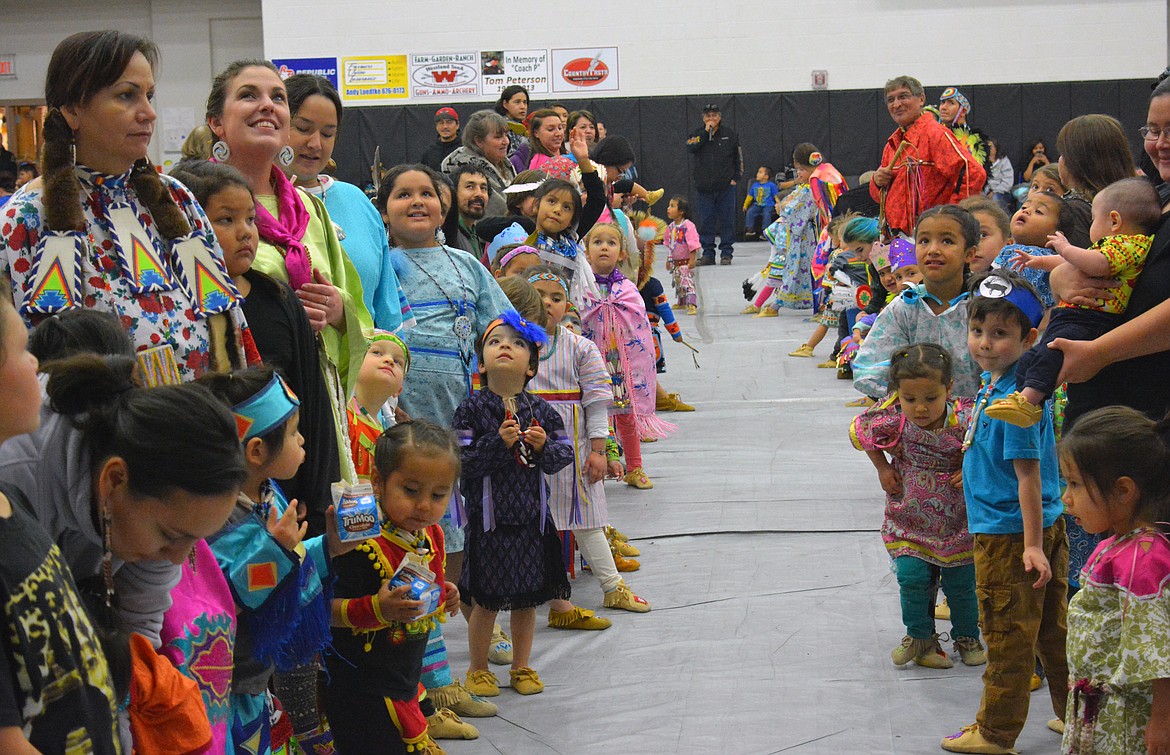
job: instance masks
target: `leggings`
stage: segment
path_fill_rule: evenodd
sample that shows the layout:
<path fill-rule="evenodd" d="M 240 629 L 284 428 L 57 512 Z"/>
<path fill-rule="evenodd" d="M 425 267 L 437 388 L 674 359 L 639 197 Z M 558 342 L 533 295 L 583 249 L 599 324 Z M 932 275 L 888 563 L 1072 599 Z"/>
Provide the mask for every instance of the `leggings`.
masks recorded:
<path fill-rule="evenodd" d="M 426 717 L 418 696 L 407 700 L 398 700 L 365 690 L 358 685 L 329 684 L 326 688 L 324 697 L 326 710 L 333 733 L 334 748 L 339 755 L 355 755 L 372 752 L 399 755 L 420 751 L 428 738 Z"/>
<path fill-rule="evenodd" d="M 616 588 L 621 578 L 617 570 L 609 545 L 602 527 L 583 529 L 573 529 L 572 531 L 581 552 L 600 583 L 603 592 L 609 592 Z"/>
<path fill-rule="evenodd" d="M 765 285 L 761 289 L 753 303 L 755 307 L 762 308 L 764 305 L 772 295 L 775 289 L 773 287 Z"/>
<path fill-rule="evenodd" d="M 627 469 L 633 469 L 642 467 L 642 458 L 640 448 L 640 436 L 637 429 L 635 417 L 631 412 L 624 414 L 617 414 L 613 416 L 616 433 L 625 453 Z"/>

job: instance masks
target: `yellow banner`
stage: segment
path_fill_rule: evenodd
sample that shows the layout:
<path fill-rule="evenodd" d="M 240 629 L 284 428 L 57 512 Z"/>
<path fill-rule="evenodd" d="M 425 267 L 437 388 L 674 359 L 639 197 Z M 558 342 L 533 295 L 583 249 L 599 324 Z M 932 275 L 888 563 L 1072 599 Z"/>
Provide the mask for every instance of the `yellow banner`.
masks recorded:
<path fill-rule="evenodd" d="M 409 98 L 409 81 L 407 55 L 394 55 L 392 56 L 369 56 L 347 57 L 341 59 L 340 93 L 344 101 L 349 104 L 375 104 Z"/>

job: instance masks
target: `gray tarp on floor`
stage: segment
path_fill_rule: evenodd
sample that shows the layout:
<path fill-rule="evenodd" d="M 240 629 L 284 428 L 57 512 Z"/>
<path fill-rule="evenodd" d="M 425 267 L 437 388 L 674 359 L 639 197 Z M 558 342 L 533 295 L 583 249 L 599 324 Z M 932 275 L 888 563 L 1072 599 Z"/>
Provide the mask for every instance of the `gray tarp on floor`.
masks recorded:
<path fill-rule="evenodd" d="M 735 265 L 699 269 L 700 316 L 678 315 L 686 339 L 702 351 L 696 371 L 685 348 L 668 340 L 666 386 L 696 406 L 696 413 L 663 415 L 680 426 L 676 436 L 643 448 L 655 489 L 641 492 L 616 483 L 607 484 L 611 519 L 642 550 L 642 569 L 625 577 L 655 608 L 647 615 L 601 610 L 601 592 L 587 572 L 573 581 L 574 601 L 613 620 L 614 627 L 599 633 L 550 630 L 540 609 L 532 662 L 546 684 L 545 693 L 528 698 L 502 689 L 499 718 L 473 720 L 482 733 L 478 742 L 441 742 L 449 753 L 794 753 L 829 755 L 861 753 L 937 753 L 939 739 L 974 720 L 981 692 L 980 669 L 958 666 L 948 671 L 892 666 L 888 653 L 903 637 L 896 585 L 878 532 L 884 500 L 871 464 L 848 441 L 850 384 L 814 366 L 830 352 L 830 338 L 820 345 L 816 360 L 786 357 L 813 330 L 806 313 L 782 312 L 779 318 L 757 319 L 737 314 L 744 305 L 739 284 L 766 260 L 766 244 L 737 244 Z M 1028 754 L 1057 753 L 1060 739 L 1044 727 L 1052 712 L 1045 689 L 1032 695 L 1032 713 L 1017 748 Z M 457 617 L 445 625 L 454 672 L 461 677 L 467 670 L 466 624 Z M 508 668 L 494 667 L 504 685 Z M 669 292 L 669 274 L 658 273 Z"/>

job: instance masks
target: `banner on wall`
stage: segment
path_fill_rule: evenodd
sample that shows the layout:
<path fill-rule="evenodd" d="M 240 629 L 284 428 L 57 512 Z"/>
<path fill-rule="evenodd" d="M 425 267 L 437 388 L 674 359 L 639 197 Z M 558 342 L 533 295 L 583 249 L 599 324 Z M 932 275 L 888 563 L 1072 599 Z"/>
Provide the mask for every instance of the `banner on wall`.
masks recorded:
<path fill-rule="evenodd" d="M 456 53 L 410 54 L 411 96 L 417 98 L 448 98 L 454 96 L 476 96 L 479 92 L 480 66 L 480 55 L 476 52 L 460 52 Z"/>
<path fill-rule="evenodd" d="M 324 77 L 330 81 L 334 88 L 338 88 L 338 69 L 337 58 L 333 57 L 326 58 L 292 58 L 272 59 L 273 63 L 277 68 L 282 79 L 286 79 L 295 74 L 309 74 Z"/>
<path fill-rule="evenodd" d="M 381 104 L 390 101 L 409 98 L 409 81 L 407 55 L 393 55 L 391 56 L 367 56 L 347 57 L 341 58 L 341 84 L 339 91 L 345 103 L 356 105 Z"/>
<path fill-rule="evenodd" d="M 553 92 L 582 92 L 619 91 L 618 62 L 618 47 L 601 47 L 599 48 L 552 49 Z"/>
<path fill-rule="evenodd" d="M 549 84 L 549 59 L 547 50 L 495 50 L 480 52 L 480 95 L 497 97 L 506 87 L 513 85 L 522 85 L 532 94 L 546 94 L 550 91 Z"/>

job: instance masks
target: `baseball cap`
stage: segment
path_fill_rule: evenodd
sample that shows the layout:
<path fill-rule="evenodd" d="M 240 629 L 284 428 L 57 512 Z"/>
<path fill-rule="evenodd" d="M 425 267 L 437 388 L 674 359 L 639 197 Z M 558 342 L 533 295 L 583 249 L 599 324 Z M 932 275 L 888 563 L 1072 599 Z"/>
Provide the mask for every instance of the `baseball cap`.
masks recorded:
<path fill-rule="evenodd" d="M 721 113 L 720 108 L 717 104 L 713 103 L 709 103 L 703 106 L 703 113 Z"/>
<path fill-rule="evenodd" d="M 434 118 L 435 122 L 447 119 L 459 121 L 459 117 L 456 111 L 450 107 L 442 107 L 436 111 Z"/>

